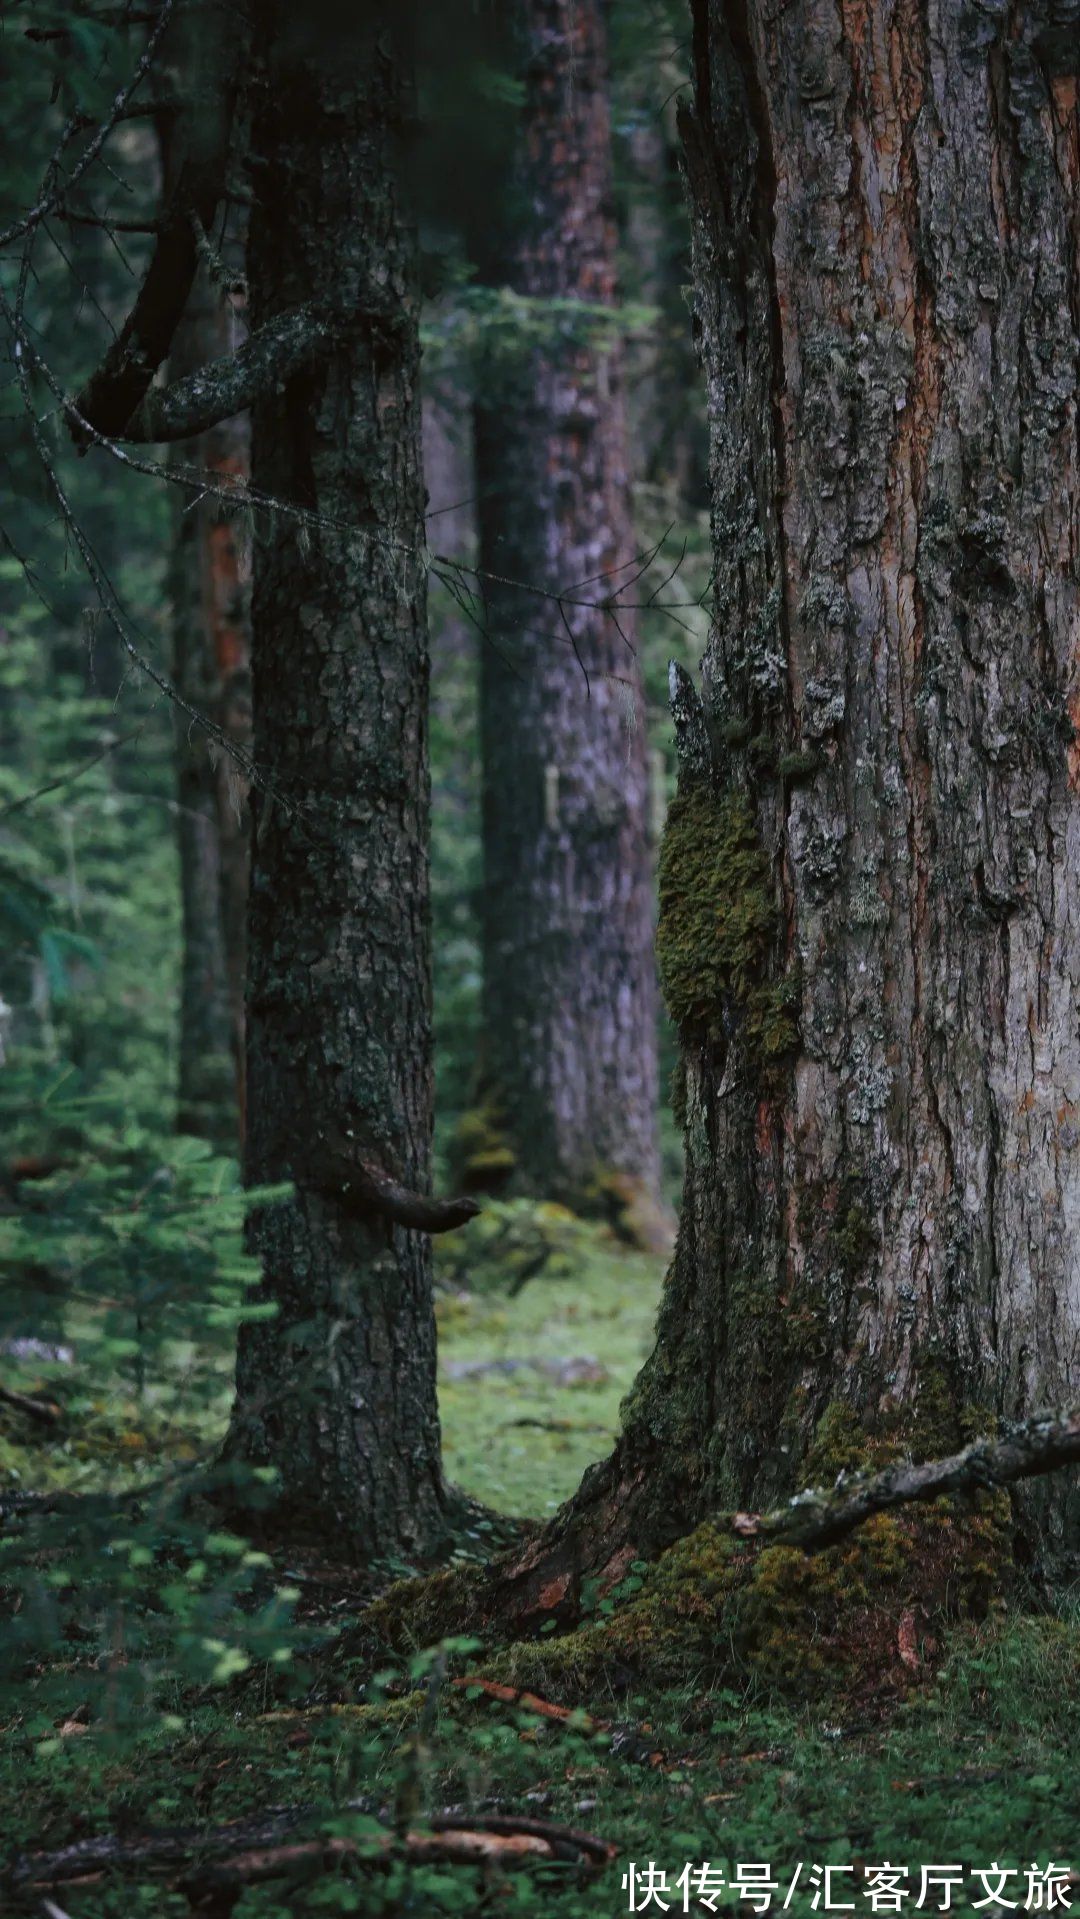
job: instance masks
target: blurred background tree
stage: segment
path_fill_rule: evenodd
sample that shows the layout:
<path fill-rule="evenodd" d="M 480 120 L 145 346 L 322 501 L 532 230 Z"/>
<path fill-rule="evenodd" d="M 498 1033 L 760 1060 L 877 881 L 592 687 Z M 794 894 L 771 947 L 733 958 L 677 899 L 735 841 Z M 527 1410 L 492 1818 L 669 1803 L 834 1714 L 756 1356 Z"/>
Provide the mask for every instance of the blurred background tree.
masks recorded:
<path fill-rule="evenodd" d="M 112 1377 L 85 1275 L 99 1272 L 102 1298 L 130 1302 L 111 1259 L 92 1259 L 97 1180 L 133 1196 L 159 1171 L 165 1190 L 232 1193 L 212 1238 L 226 1285 L 251 1281 L 240 1243 L 243 897 L 246 886 L 247 574 L 252 516 L 183 479 L 185 468 L 230 480 L 246 470 L 245 415 L 167 456 L 136 446 L 128 458 L 75 454 L 58 394 L 79 392 L 118 338 L 159 242 L 162 193 L 178 168 L 176 128 L 187 95 L 221 90 L 194 5 L 195 65 L 178 27 L 111 130 L 100 159 L 35 227 L 28 271 L 17 240 L 3 287 L 53 378 L 31 367 L 32 425 L 12 364 L 5 390 L 0 719 L 5 744 L 0 811 L 6 1221 L 19 1253 L 3 1295 L 4 1333 L 67 1348 L 77 1327 L 80 1380 Z M 524 297 L 514 288 L 491 185 L 512 163 L 522 124 L 521 44 L 502 8 L 423 9 L 416 28 L 421 107 L 410 145 L 426 295 L 423 329 L 429 548 L 462 564 L 434 567 L 430 581 L 433 949 L 435 958 L 436 1184 L 448 1182 L 470 1156 L 480 1184 L 498 1184 L 499 1162 L 485 1171 L 483 994 L 480 678 L 505 651 L 483 611 L 472 420 L 532 368 L 557 334 L 575 340 L 581 287 Z M 618 12 L 608 67 L 589 80 L 610 130 L 605 232 L 607 292 L 581 333 L 597 363 L 626 361 L 633 513 L 624 535 L 652 557 L 637 584 L 633 648 L 635 781 L 653 783 L 649 814 L 636 802 L 637 894 L 672 779 L 664 682 L 669 651 L 692 664 L 704 644 L 707 547 L 701 394 L 687 383 L 687 234 L 675 160 L 674 99 L 686 68 L 678 7 L 641 2 Z M 51 150 L 88 142 L 134 71 L 154 25 L 78 5 L 40 11 L 10 30 L 1 223 L 17 225 L 36 201 Z M 260 173 L 249 152 L 250 91 L 241 85 L 232 109 L 227 186 L 212 230 L 196 234 L 184 314 L 158 379 L 173 380 L 244 337 L 244 236 Z M 661 1022 L 662 1086 L 640 1112 L 640 1137 L 662 1137 L 661 1196 L 672 1201 L 681 1153 L 663 1093 L 674 1053 L 669 1027 Z M 184 1345 L 170 1319 L 133 1308 L 144 1396 Z M 71 1374 L 25 1346 L 9 1351 L 4 1376 L 73 1392 Z M 203 1314 L 192 1259 L 178 1284 L 177 1311 L 197 1340 Z M 566 699 L 587 716 L 589 692 L 560 637 Z M 228 1389 L 228 1337 L 207 1374 L 219 1423 Z M 634 1237 L 641 1221 L 610 1191 L 599 1202 L 616 1230 Z M 180 1179 L 176 1135 L 210 1143 Z M 72 525 L 59 512 L 41 454 L 65 486 Z M 164 1298 L 176 1262 L 164 1247 L 157 1285 Z M 136 1264 L 152 1266 L 155 1211 Z M 153 675 L 171 679 L 185 704 L 173 705 Z M 569 1191 L 553 1168 L 549 1192 Z"/>

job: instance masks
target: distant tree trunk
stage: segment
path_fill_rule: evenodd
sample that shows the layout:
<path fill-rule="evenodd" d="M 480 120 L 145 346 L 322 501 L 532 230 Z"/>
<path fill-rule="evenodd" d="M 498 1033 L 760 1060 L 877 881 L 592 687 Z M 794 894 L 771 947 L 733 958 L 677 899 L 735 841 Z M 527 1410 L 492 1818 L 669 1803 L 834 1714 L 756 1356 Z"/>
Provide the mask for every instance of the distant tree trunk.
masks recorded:
<path fill-rule="evenodd" d="M 634 550 L 628 479 L 621 342 L 598 343 L 595 317 L 540 304 L 528 322 L 543 332 L 477 407 L 476 448 L 481 565 L 488 573 L 482 654 L 484 1059 L 488 1093 L 516 1157 L 519 1185 L 578 1201 L 597 1180 L 616 1174 L 646 1195 L 654 1195 L 658 1176 L 655 983 L 652 954 L 645 714 L 633 612 L 573 603 L 601 600 L 627 581 Z M 520 234 L 503 269 L 515 292 L 535 302 L 614 308 L 616 289 L 606 51 L 600 0 L 521 0 L 518 13 L 525 58 L 526 102 L 520 131 Z"/>
<path fill-rule="evenodd" d="M 518 1586 L 558 1596 L 576 1572 L 664 1542 L 716 1508 L 767 1506 L 797 1486 L 825 1410 L 846 1406 L 867 1431 L 943 1453 L 964 1427 L 1076 1400 L 1080 1391 L 1080 731 L 1080 452 L 1076 429 L 1080 332 L 1080 154 L 1076 25 L 1047 3 L 1002 12 L 868 0 L 835 9 L 697 0 L 695 113 L 684 129 L 696 227 L 697 314 L 711 408 L 715 616 L 700 705 L 688 680 L 673 687 L 683 775 L 660 860 L 659 970 L 683 1038 L 687 1167 L 678 1251 L 663 1296 L 656 1347 L 631 1396 L 619 1445 L 516 1573 Z M 1077 1545 L 1077 1484 L 1059 1475 L 1026 1502 L 1034 1548 L 1048 1560 Z"/>
<path fill-rule="evenodd" d="M 627 177 L 623 243 L 632 264 L 635 296 L 654 310 L 655 320 L 628 341 L 626 359 L 628 413 L 636 474 L 657 517 L 665 507 L 670 509 L 662 527 L 675 517 L 677 526 L 706 504 L 708 443 L 703 390 L 696 366 L 687 305 L 690 239 L 684 191 L 677 163 L 678 144 L 659 112 L 652 110 L 626 135 Z"/>
<path fill-rule="evenodd" d="M 436 1029 L 436 1110 L 445 1122 L 448 1114 L 458 1121 L 473 1099 L 480 1009 L 478 984 L 479 770 L 478 662 L 476 629 L 446 588 L 435 584 L 429 599 L 433 797 L 431 865 Z M 476 558 L 475 474 L 472 441 L 471 386 L 460 369 L 450 367 L 425 386 L 423 417 L 424 469 L 428 501 L 426 538 L 431 550 L 472 567 Z"/>
<path fill-rule="evenodd" d="M 254 410 L 253 470 L 257 487 L 310 513 L 303 525 L 284 512 L 257 518 L 253 612 L 254 755 L 274 790 L 259 796 L 251 889 L 248 986 L 249 1182 L 294 1178 L 296 1198 L 258 1210 L 252 1228 L 275 1317 L 241 1331 L 232 1450 L 278 1469 L 277 1524 L 332 1542 L 334 1553 L 365 1558 L 428 1550 L 444 1535 L 445 1509 L 435 1388 L 435 1334 L 429 1241 L 358 1197 L 342 1162 L 423 1192 L 428 1180 L 432 1123 L 428 882 L 427 664 L 415 240 L 402 211 L 396 149 L 410 98 L 390 11 L 370 8 L 342 32 L 265 3 L 258 10 L 264 50 L 254 139 L 259 187 L 250 229 L 252 326 L 316 291 L 337 312 L 341 336 L 326 359 Z"/>
<path fill-rule="evenodd" d="M 178 833 L 183 920 L 178 1125 L 234 1151 L 243 1134 L 244 981 L 248 842 L 246 793 L 233 764 L 202 732 L 177 714 Z M 194 503 L 186 492 L 177 493 L 171 572 L 174 682 L 191 707 L 212 717 L 238 744 L 247 745 L 250 731 L 248 570 L 235 525 L 219 501 L 208 495 Z M 240 324 L 227 313 L 220 292 L 199 281 L 169 360 L 172 379 L 235 349 Z M 248 473 L 248 420 L 241 414 L 185 445 L 179 458 L 223 479 Z"/>

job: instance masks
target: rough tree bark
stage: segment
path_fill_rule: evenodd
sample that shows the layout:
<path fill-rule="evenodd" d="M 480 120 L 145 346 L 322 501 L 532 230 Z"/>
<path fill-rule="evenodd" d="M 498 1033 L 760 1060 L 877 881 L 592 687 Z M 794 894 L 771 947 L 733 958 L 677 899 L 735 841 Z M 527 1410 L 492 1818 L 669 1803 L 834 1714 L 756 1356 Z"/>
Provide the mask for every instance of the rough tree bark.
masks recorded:
<path fill-rule="evenodd" d="M 577 1201 L 596 1180 L 615 1173 L 649 1197 L 657 1184 L 655 990 L 652 954 L 645 724 L 633 615 L 572 602 L 601 600 L 629 579 L 634 546 L 629 497 L 621 345 L 597 343 L 596 324 L 568 309 L 616 304 L 615 255 L 605 40 L 600 0 L 521 0 L 517 15 L 525 59 L 526 100 L 520 130 L 518 235 L 502 268 L 515 292 L 541 304 L 531 324 L 545 330 L 477 408 L 476 451 L 481 566 L 488 572 L 482 653 L 484 1076 L 491 1103 L 514 1153 L 519 1185 Z"/>
<path fill-rule="evenodd" d="M 717 1508 L 767 1506 L 799 1485 L 810 1440 L 831 1402 L 853 1408 L 869 1434 L 907 1436 L 914 1451 L 945 1451 L 971 1414 L 980 1429 L 1075 1399 L 1080 1371 L 1080 863 L 1080 455 L 1076 425 L 1080 335 L 1080 144 L 1077 5 L 801 0 L 695 0 L 695 109 L 684 125 L 695 234 L 696 316 L 710 402 L 716 601 L 701 698 L 676 674 L 672 690 L 683 775 L 660 857 L 659 971 L 683 1038 L 687 1167 L 678 1249 L 663 1295 L 656 1347 L 633 1392 L 618 1447 L 510 1577 L 517 1599 L 565 1594 L 575 1574 L 667 1540 Z M 1058 1475 L 1026 1503 L 1028 1536 L 1047 1561 L 1077 1547 L 1078 1488 Z"/>
<path fill-rule="evenodd" d="M 250 228 L 252 326 L 318 291 L 349 317 L 330 353 L 254 409 L 253 464 L 256 486 L 307 511 L 304 522 L 283 513 L 257 521 L 253 610 L 254 755 L 274 787 L 258 804 L 249 913 L 247 1174 L 251 1181 L 295 1179 L 295 1198 L 258 1211 L 252 1229 L 277 1317 L 242 1329 L 231 1449 L 278 1469 L 278 1523 L 332 1540 L 335 1553 L 361 1558 L 426 1551 L 442 1538 L 447 1523 L 435 1391 L 435 1338 L 429 1241 L 400 1221 L 425 1222 L 417 1192 L 428 1184 L 431 1133 L 426 632 L 415 243 L 402 209 L 396 146 L 409 108 L 409 86 L 389 9 L 366 7 L 345 33 L 265 3 L 258 11 L 264 59 L 254 137 L 260 186 Z"/>
<path fill-rule="evenodd" d="M 179 1054 L 178 1126 L 234 1150 L 243 1136 L 245 930 L 249 839 L 245 793 L 232 762 L 217 752 L 205 734 L 177 716 L 177 784 L 183 935 Z M 250 745 L 249 570 L 235 518 L 209 495 L 196 501 L 177 493 L 171 567 L 174 684 L 192 708 L 210 715 L 242 747 Z M 218 290 L 200 281 L 173 342 L 171 373 L 181 376 L 232 349 L 239 322 L 225 308 Z M 225 485 L 249 470 L 248 420 L 237 414 L 183 447 L 182 461 L 217 475 Z"/>

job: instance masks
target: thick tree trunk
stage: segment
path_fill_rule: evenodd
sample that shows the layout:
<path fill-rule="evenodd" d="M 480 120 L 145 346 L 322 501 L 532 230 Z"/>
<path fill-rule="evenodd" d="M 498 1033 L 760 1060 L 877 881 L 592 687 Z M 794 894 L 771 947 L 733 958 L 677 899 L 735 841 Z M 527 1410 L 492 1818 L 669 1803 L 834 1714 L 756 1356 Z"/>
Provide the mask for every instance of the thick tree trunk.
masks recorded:
<path fill-rule="evenodd" d="M 656 1348 L 633 1393 L 619 1446 L 516 1573 L 517 1587 L 557 1598 L 575 1573 L 686 1529 L 712 1509 L 769 1505 L 801 1483 L 809 1444 L 831 1402 L 852 1408 L 869 1434 L 943 1452 L 970 1416 L 979 1427 L 1076 1400 L 1080 1374 L 1080 788 L 1078 356 L 1080 352 L 1080 146 L 1077 11 L 1040 3 L 1012 9 L 887 0 L 772 5 L 696 0 L 696 110 L 684 129 L 696 228 L 698 321 L 711 407 L 716 605 L 702 698 L 676 677 L 674 702 L 683 773 L 660 860 L 659 971 L 684 1041 L 687 1171 L 678 1250 L 663 1296 Z M 1027 1503 L 1027 1521 L 1046 1560 L 1077 1547 L 1077 1488 L 1058 1475 Z"/>
<path fill-rule="evenodd" d="M 488 1093 L 515 1154 L 519 1185 L 578 1201 L 596 1181 L 615 1173 L 649 1196 L 657 1183 L 655 986 L 652 956 L 645 716 L 632 610 L 594 606 L 629 580 L 634 546 L 629 499 L 621 343 L 598 344 L 595 320 L 545 303 L 612 308 L 616 298 L 606 57 L 600 0 L 522 0 L 519 15 L 526 65 L 519 182 L 523 204 L 519 238 L 505 269 L 515 291 L 538 304 L 528 322 L 538 339 L 478 408 L 476 446 L 481 566 L 487 571 L 481 695 L 484 863 L 483 923 L 485 1072 Z"/>
<path fill-rule="evenodd" d="M 243 1133 L 244 980 L 248 844 L 246 797 L 232 764 L 179 715 L 177 725 L 178 834 L 182 899 L 183 945 L 179 1055 L 178 1125 L 234 1150 Z M 173 670 L 174 682 L 190 706 L 213 717 L 241 746 L 250 742 L 248 569 L 235 525 L 211 496 L 196 501 L 177 495 L 172 563 Z M 212 287 L 199 283 L 174 342 L 170 373 L 178 378 L 235 347 L 236 326 Z M 181 461 L 225 478 L 245 475 L 249 465 L 247 419 L 242 414 L 184 445 Z"/>
<path fill-rule="evenodd" d="M 444 1532 L 429 1241 L 381 1211 L 380 1194 L 427 1186 L 431 1135 L 426 624 L 414 238 L 402 215 L 396 149 L 409 97 L 391 18 L 370 8 L 341 36 L 265 5 L 259 14 L 270 41 L 255 135 L 260 190 L 252 218 L 250 269 L 253 326 L 318 290 L 340 313 L 342 331 L 329 357 L 255 409 L 253 471 L 259 489 L 307 510 L 303 524 L 283 512 L 257 525 L 253 621 L 254 754 L 274 788 L 258 805 L 249 924 L 247 1175 L 253 1183 L 293 1176 L 296 1198 L 260 1209 L 252 1226 L 275 1316 L 241 1332 L 232 1449 L 278 1468 L 278 1523 L 332 1540 L 335 1553 L 367 1558 L 428 1550 Z M 354 1186 L 340 1169 L 351 1153 L 365 1173 Z"/>

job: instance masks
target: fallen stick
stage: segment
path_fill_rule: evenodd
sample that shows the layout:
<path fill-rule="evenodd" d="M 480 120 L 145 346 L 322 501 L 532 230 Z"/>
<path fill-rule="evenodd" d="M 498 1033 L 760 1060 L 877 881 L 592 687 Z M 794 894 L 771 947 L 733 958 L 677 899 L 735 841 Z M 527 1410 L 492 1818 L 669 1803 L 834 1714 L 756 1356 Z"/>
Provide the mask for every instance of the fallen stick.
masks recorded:
<path fill-rule="evenodd" d="M 196 1827 L 180 1828 L 171 1832 L 153 1832 L 125 1841 L 108 1833 L 76 1842 L 52 1852 L 16 1855 L 3 1876 L 11 1887 L 47 1887 L 96 1879 L 109 1868 L 182 1866 L 193 1853 L 272 1843 L 313 1815 L 311 1807 L 272 1809 L 259 1820 L 238 1821 L 209 1832 Z"/>
<path fill-rule="evenodd" d="M 665 1755 L 644 1733 L 634 1726 L 616 1726 L 612 1721 L 596 1717 L 580 1708 L 560 1706 L 528 1691 L 523 1691 L 505 1683 L 473 1675 L 453 1679 L 450 1683 L 453 1688 L 477 1688 L 487 1696 L 561 1724 L 574 1723 L 574 1728 L 585 1734 L 613 1733 L 620 1743 L 619 1748 L 623 1756 L 645 1761 L 655 1769 L 665 1764 Z"/>
<path fill-rule="evenodd" d="M 429 1822 L 434 1832 L 447 1833 L 460 1829 L 471 1828 L 493 1835 L 524 1834 L 543 1839 L 554 1848 L 563 1847 L 567 1849 L 561 1856 L 566 1857 L 581 1855 L 600 1867 L 618 1855 L 616 1846 L 589 1833 L 553 1822 L 526 1816 L 494 1814 L 476 1815 L 434 1815 Z"/>
<path fill-rule="evenodd" d="M 595 1719 L 580 1709 L 558 1705 L 528 1691 L 523 1691 L 508 1684 L 476 1675 L 467 1675 L 452 1679 L 451 1686 L 457 1689 L 478 1689 L 488 1696 L 505 1703 L 515 1705 L 538 1716 L 564 1724 L 574 1719 L 578 1729 L 588 1732 L 608 1729 L 609 1722 Z"/>
<path fill-rule="evenodd" d="M 346 1858 L 373 1866 L 401 1856 L 415 1863 L 474 1866 L 495 1864 L 510 1867 L 535 1861 L 574 1863 L 594 1869 L 614 1857 L 614 1850 L 583 1834 L 567 1838 L 526 1830 L 507 1819 L 507 1832 L 492 1831 L 488 1821 L 458 1828 L 435 1821 L 430 1832 L 410 1830 L 400 1837 L 389 1833 L 360 1841 L 344 1837 L 316 1839 L 241 1853 L 184 1877 L 181 1888 L 193 1899 L 289 1874 L 322 1872 Z M 585 1838 L 588 1849 L 573 1840 Z"/>

